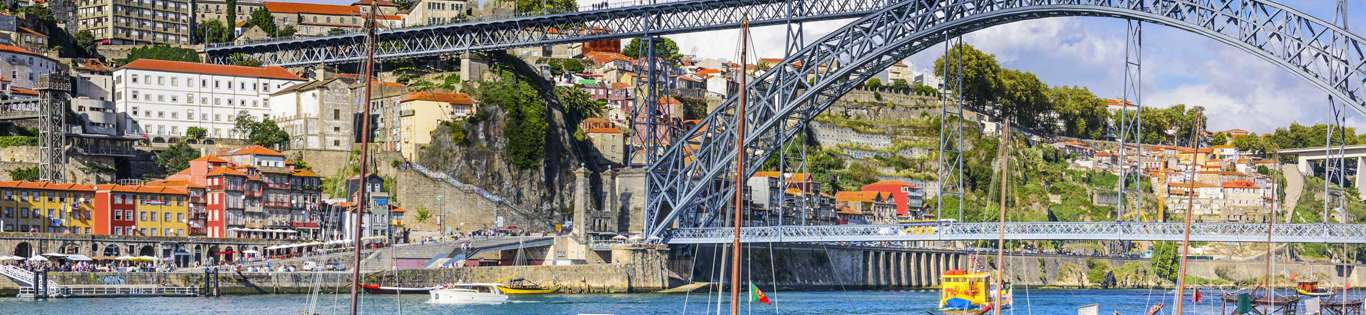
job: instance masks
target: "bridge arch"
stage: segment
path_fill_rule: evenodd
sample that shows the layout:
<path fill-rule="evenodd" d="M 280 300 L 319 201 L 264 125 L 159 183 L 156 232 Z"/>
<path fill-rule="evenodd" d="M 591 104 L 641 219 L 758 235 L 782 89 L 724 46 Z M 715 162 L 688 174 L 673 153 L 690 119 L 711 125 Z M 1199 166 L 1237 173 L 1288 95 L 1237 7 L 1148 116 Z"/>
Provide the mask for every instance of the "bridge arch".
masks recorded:
<path fill-rule="evenodd" d="M 1366 39 L 1276 2 L 1257 0 L 1218 4 L 1199 1 L 1194 3 L 1151 0 L 1065 0 L 980 2 L 965 0 L 944 1 L 900 1 L 853 22 L 813 42 L 757 78 L 747 88 L 750 99 L 745 114 L 749 130 L 745 140 L 747 161 L 761 161 L 777 149 L 774 145 L 785 143 L 806 127 L 812 119 L 860 83 L 898 61 L 956 36 L 993 26 L 1026 20 L 1067 16 L 1111 17 L 1147 21 L 1198 34 L 1240 49 L 1290 71 L 1364 114 L 1364 101 L 1358 93 L 1366 76 Z M 648 168 L 646 218 L 648 236 L 657 238 L 671 223 L 682 227 L 704 225 L 706 219 L 678 221 L 681 213 L 697 213 L 696 209 L 721 209 L 734 191 L 729 182 L 715 180 L 734 167 L 735 148 L 734 118 L 736 100 L 733 96 L 676 141 Z M 756 172 L 762 163 L 748 163 L 747 176 Z"/>

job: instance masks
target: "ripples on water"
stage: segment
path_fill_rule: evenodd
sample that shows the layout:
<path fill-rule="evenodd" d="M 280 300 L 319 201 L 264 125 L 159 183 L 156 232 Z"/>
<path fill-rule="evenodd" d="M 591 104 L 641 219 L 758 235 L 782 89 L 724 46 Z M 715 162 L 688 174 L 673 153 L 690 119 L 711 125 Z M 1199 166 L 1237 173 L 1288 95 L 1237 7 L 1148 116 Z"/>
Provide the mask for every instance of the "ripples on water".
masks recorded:
<path fill-rule="evenodd" d="M 405 295 L 398 299 L 391 296 L 366 295 L 361 303 L 365 314 L 398 314 L 401 307 L 403 314 L 703 314 L 717 312 L 716 295 L 702 292 L 689 295 L 627 294 L 613 295 L 562 295 L 535 297 L 514 297 L 513 303 L 497 305 L 457 306 L 427 304 L 427 295 Z M 255 315 L 278 314 L 304 314 L 308 299 L 307 295 L 257 295 L 208 298 L 60 299 L 45 301 L 35 301 L 12 298 L 0 298 L 0 314 L 246 314 Z M 926 314 L 936 303 L 938 291 L 836 291 L 832 292 L 767 292 L 777 303 L 776 314 Z M 1101 314 L 1142 314 L 1150 303 L 1166 302 L 1170 307 L 1171 296 L 1168 290 L 1031 290 L 1027 307 L 1024 289 L 1016 288 L 1016 307 L 1002 313 L 1018 315 L 1034 314 L 1043 315 L 1074 314 L 1079 306 L 1094 303 L 1101 304 Z M 347 295 L 321 295 L 317 311 L 321 314 L 345 314 L 348 308 Z M 1218 292 L 1205 290 L 1205 301 L 1193 306 L 1187 301 L 1188 314 L 1219 314 Z M 775 314 L 775 306 L 754 303 L 741 305 L 744 314 Z M 728 313 L 728 306 L 722 305 L 723 313 Z"/>

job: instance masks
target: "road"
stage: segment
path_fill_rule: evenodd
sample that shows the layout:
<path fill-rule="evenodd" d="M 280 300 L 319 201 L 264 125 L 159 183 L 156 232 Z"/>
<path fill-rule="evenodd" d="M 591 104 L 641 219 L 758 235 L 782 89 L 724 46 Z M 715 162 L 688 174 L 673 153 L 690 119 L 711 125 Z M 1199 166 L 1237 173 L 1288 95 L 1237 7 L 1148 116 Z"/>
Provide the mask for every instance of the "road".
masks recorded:
<path fill-rule="evenodd" d="M 1285 223 L 1292 223 L 1295 208 L 1300 197 L 1303 192 L 1304 182 L 1303 176 L 1299 171 L 1296 165 L 1292 164 L 1281 164 L 1282 173 L 1286 180 L 1284 189 L 1286 193 L 1282 208 L 1284 213 Z"/>

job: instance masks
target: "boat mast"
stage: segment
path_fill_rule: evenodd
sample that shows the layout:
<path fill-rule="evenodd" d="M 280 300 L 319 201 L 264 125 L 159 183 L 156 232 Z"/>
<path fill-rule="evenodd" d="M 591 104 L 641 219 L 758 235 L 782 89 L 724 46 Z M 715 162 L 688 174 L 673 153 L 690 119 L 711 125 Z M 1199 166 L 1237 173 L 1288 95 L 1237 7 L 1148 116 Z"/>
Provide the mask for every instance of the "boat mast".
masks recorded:
<path fill-rule="evenodd" d="M 1175 314 L 1183 314 L 1185 279 L 1187 268 L 1191 230 L 1194 209 L 1193 204 L 1196 186 L 1195 183 L 1196 179 L 1195 175 L 1201 165 L 1199 165 L 1200 147 L 1200 140 L 1199 136 L 1203 128 L 1202 123 L 1203 114 L 1197 117 L 1192 129 L 1191 139 L 1194 149 L 1192 156 L 1190 175 L 1187 182 L 1188 206 L 1186 210 L 1181 257 L 1177 282 L 1177 289 L 1175 293 Z"/>
<path fill-rule="evenodd" d="M 361 131 L 361 144 L 359 158 L 359 176 L 357 200 L 357 210 L 354 215 L 354 243 L 352 284 L 350 292 L 350 315 L 358 314 L 358 296 L 360 284 L 360 279 L 363 215 L 367 210 L 368 202 L 367 198 L 368 192 L 367 178 L 368 166 L 368 149 L 370 133 L 370 102 L 372 97 L 374 74 L 375 23 L 378 0 L 370 0 L 370 6 L 366 21 L 366 58 L 363 71 L 365 80 L 362 104 Z"/>
<path fill-rule="evenodd" d="M 1272 288 L 1273 283 L 1272 279 L 1273 249 L 1274 244 L 1272 242 L 1273 228 L 1279 204 L 1275 177 L 1271 181 L 1271 195 L 1272 203 L 1269 216 L 1266 218 L 1267 222 L 1267 236 L 1265 258 L 1265 275 L 1264 290 L 1266 297 L 1274 299 L 1274 291 Z M 1269 314 L 1270 303 L 1263 307 L 1263 314 Z M 1279 155 L 1276 153 L 1274 160 L 1279 162 Z"/>
<path fill-rule="evenodd" d="M 996 276 L 996 290 L 993 309 L 995 315 L 1001 315 L 1001 307 L 1004 291 L 1004 279 L 1003 275 L 1004 265 L 1004 242 L 1006 214 L 1005 210 L 1007 197 L 1007 188 L 1009 175 L 1008 171 L 1009 157 L 1008 150 L 1009 146 L 1010 126 L 1009 118 L 1003 116 L 1002 138 L 999 146 L 1001 165 L 1001 179 L 999 213 Z"/>
<path fill-rule="evenodd" d="M 747 48 L 749 39 L 748 20 L 746 16 L 741 22 L 741 38 L 738 104 L 736 111 L 736 161 L 734 213 L 734 233 L 731 260 L 731 315 L 738 315 L 739 281 L 741 271 L 739 261 L 741 241 L 741 225 L 744 194 L 745 165 L 744 160 L 746 155 L 744 142 L 745 136 L 745 118 L 747 91 Z"/>

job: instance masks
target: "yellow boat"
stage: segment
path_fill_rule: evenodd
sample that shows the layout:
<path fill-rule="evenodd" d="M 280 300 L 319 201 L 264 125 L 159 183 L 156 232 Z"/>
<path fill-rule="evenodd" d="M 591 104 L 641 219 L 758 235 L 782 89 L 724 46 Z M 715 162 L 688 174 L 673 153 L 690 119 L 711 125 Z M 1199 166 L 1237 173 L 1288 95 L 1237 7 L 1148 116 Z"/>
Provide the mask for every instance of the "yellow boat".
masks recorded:
<path fill-rule="evenodd" d="M 536 284 L 521 278 L 500 281 L 502 284 L 498 286 L 499 290 L 508 295 L 527 295 L 548 294 L 552 294 L 558 291 L 560 288 L 559 286 L 541 287 Z"/>
<path fill-rule="evenodd" d="M 991 274 L 987 272 L 966 272 L 962 270 L 953 269 L 945 272 L 941 279 L 941 296 L 938 307 L 939 311 L 949 314 L 981 314 L 991 310 L 993 306 L 992 297 L 995 293 L 993 289 L 989 291 Z M 1001 295 L 1001 309 L 1008 309 L 1012 303 L 1012 291 L 1008 285 Z"/>

